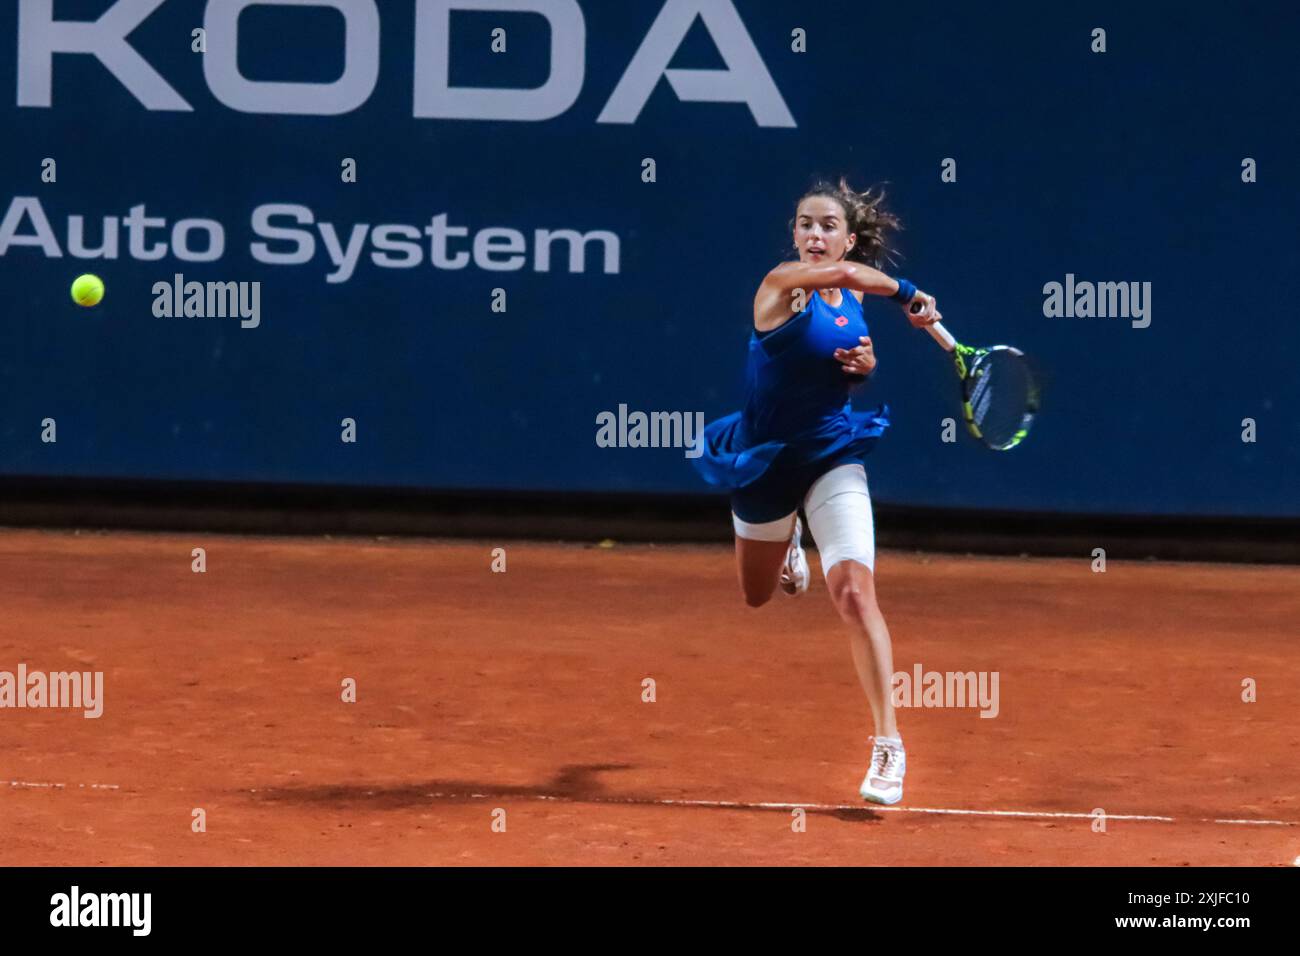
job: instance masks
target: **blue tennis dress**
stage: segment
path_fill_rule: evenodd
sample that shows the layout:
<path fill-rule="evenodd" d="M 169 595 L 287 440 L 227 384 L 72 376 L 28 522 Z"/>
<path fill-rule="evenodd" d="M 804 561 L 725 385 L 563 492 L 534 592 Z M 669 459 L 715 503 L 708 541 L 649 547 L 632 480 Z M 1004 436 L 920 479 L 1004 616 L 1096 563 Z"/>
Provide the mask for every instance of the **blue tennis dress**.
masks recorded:
<path fill-rule="evenodd" d="M 732 510 L 743 522 L 760 523 L 783 518 L 798 509 L 812 482 L 832 468 L 847 462 L 861 461 L 890 423 L 887 405 L 864 411 L 852 410 L 849 390 L 863 379 L 846 374 L 832 353 L 838 348 L 852 349 L 869 333 L 862 306 L 848 289 L 841 289 L 842 301 L 832 308 L 820 294 L 811 294 L 808 306 L 777 329 L 764 333 L 754 330 L 749 341 L 746 402 L 743 409 L 706 425 L 701 454 L 692 461 L 707 483 L 732 491 Z"/>

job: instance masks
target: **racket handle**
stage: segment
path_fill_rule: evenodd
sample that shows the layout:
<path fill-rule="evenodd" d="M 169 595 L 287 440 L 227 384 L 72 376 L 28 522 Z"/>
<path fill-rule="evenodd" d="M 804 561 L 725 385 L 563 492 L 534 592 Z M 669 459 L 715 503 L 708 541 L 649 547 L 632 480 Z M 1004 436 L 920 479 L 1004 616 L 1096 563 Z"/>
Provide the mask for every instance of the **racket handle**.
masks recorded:
<path fill-rule="evenodd" d="M 931 335 L 946 351 L 951 352 L 956 348 L 956 339 L 939 323 L 937 322 L 925 327 Z M 922 301 L 918 300 L 911 303 L 909 310 L 912 314 L 918 314 L 924 310 L 925 305 Z"/>
<path fill-rule="evenodd" d="M 949 352 L 954 350 L 956 346 L 956 340 L 941 323 L 937 322 L 926 327 L 926 329 L 939 345 Z"/>

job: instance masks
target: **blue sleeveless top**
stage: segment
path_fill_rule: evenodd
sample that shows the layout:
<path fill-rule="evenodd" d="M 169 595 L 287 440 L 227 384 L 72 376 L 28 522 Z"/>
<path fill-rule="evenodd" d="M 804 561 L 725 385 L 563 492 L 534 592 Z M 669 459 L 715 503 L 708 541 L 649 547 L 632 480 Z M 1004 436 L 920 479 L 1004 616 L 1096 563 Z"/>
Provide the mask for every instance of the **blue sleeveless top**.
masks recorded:
<path fill-rule="evenodd" d="M 702 453 L 692 462 L 708 483 L 728 489 L 741 488 L 759 478 L 780 458 L 776 467 L 800 467 L 820 461 L 865 455 L 890 422 L 887 405 L 863 412 L 853 412 L 849 398 L 850 389 L 862 379 L 847 375 L 833 354 L 836 348 L 854 349 L 868 332 L 862 306 L 848 289 L 841 289 L 842 303 L 832 308 L 820 294 L 811 294 L 808 306 L 775 330 L 750 334 L 747 373 L 747 393 L 744 409 L 710 423 L 704 430 Z"/>

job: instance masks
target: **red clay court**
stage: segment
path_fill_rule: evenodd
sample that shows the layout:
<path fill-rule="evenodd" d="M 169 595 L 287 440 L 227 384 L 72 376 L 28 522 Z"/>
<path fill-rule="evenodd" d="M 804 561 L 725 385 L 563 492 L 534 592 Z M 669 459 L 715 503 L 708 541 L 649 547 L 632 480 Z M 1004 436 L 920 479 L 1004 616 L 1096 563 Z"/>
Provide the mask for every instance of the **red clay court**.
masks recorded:
<path fill-rule="evenodd" d="M 895 670 L 999 671 L 1000 715 L 982 720 L 975 709 L 902 709 L 899 717 L 909 756 L 906 798 L 899 808 L 867 807 L 855 792 L 869 757 L 870 716 L 818 569 L 811 594 L 751 611 L 738 598 L 731 547 L 547 544 L 499 541 L 252 538 L 220 535 L 0 531 L 0 670 L 104 671 L 104 716 L 94 721 L 73 710 L 0 710 L 0 814 L 7 865 L 903 864 L 1290 865 L 1300 854 L 1300 664 L 1293 650 L 1300 611 L 1300 570 L 1291 567 L 1111 562 L 1103 575 L 1091 572 L 1090 561 L 881 554 L 880 598 L 894 637 Z M 191 571 L 191 548 L 207 549 L 207 573 Z M 507 572 L 491 572 L 494 547 L 506 548 Z M 343 679 L 356 679 L 356 703 L 341 700 Z M 191 832 L 193 809 L 206 811 L 206 833 Z M 1243 679 L 1257 682 L 1257 702 L 1242 702 Z M 793 831 L 794 807 L 806 808 L 806 832 Z M 644 678 L 656 681 L 656 702 L 641 701 Z M 495 809 L 505 809 L 506 832 L 492 830 Z M 1093 831 L 1095 809 L 1108 814 L 1105 833 Z"/>

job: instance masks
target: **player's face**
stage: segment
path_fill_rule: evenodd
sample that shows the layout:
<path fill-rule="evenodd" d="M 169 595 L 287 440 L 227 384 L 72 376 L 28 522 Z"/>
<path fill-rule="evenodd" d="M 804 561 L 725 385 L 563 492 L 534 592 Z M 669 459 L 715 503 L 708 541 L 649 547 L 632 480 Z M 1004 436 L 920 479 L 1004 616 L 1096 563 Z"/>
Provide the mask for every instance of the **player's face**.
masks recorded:
<path fill-rule="evenodd" d="M 848 231 L 845 212 L 840 203 L 830 197 L 814 196 L 803 200 L 795 213 L 794 242 L 802 262 L 817 263 L 842 260 L 856 241 L 856 236 Z"/>

